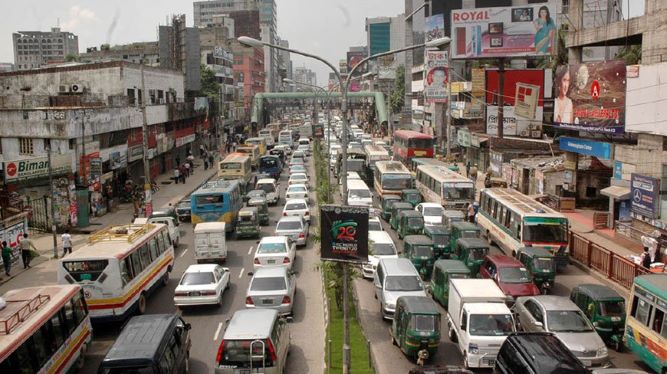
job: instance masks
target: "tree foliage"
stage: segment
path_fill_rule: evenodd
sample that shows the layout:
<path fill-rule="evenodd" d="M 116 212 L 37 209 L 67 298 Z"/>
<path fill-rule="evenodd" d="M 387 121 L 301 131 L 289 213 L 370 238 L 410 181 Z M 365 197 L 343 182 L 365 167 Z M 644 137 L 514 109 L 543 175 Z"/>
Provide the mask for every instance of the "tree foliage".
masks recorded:
<path fill-rule="evenodd" d="M 65 61 L 68 62 L 74 62 L 79 61 L 79 56 L 75 54 L 69 54 L 65 56 Z"/>
<path fill-rule="evenodd" d="M 393 89 L 390 96 L 390 103 L 391 113 L 396 114 L 400 113 L 404 105 L 405 89 L 405 70 L 404 66 L 399 66 L 396 71 L 396 76 Z"/>
<path fill-rule="evenodd" d="M 219 99 L 220 91 L 220 85 L 217 81 L 214 71 L 205 65 L 201 64 L 201 94 L 207 96 L 211 102 L 217 103 Z"/>
<path fill-rule="evenodd" d="M 627 65 L 632 65 L 641 63 L 642 51 L 641 45 L 632 45 L 620 48 L 615 57 L 619 59 L 623 59 Z"/>

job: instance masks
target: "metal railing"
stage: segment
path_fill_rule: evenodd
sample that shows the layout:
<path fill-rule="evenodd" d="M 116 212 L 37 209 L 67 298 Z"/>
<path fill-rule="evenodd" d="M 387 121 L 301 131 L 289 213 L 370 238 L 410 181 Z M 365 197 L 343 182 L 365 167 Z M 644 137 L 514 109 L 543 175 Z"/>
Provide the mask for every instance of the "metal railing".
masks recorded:
<path fill-rule="evenodd" d="M 592 242 L 581 235 L 570 232 L 570 254 L 571 258 L 586 267 L 591 268 L 623 287 L 629 290 L 632 286 L 635 277 L 639 275 L 651 273 L 640 265 Z"/>

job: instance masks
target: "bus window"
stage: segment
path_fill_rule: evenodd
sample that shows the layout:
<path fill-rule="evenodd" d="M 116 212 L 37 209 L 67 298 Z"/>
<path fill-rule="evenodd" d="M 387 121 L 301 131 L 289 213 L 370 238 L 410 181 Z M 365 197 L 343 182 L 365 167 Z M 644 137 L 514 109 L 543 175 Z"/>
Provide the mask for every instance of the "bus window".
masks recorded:
<path fill-rule="evenodd" d="M 635 296 L 633 302 L 632 312 L 632 316 L 636 319 L 641 323 L 648 326 L 649 318 L 651 310 L 651 304 L 648 302 Z"/>
<path fill-rule="evenodd" d="M 665 322 L 664 317 L 664 311 L 658 308 L 656 308 L 654 315 L 652 327 L 653 331 L 654 331 L 663 336 L 665 336 L 664 325 Z"/>
<path fill-rule="evenodd" d="M 108 260 L 87 260 L 85 261 L 65 261 L 61 264 L 73 278 L 78 282 L 83 280 L 96 281 L 108 264 Z"/>
<path fill-rule="evenodd" d="M 41 328 L 34 332 L 31 338 L 27 341 L 30 349 L 28 350 L 32 352 L 32 359 L 34 360 L 38 367 L 42 367 L 50 357 L 50 353 L 47 350 L 47 339 L 44 335 Z"/>
<path fill-rule="evenodd" d="M 151 260 L 148 247 L 148 244 L 144 244 L 138 251 L 140 255 L 144 268 L 148 267 L 151 263 Z"/>
<path fill-rule="evenodd" d="M 65 327 L 63 323 L 63 311 L 61 310 L 52 317 L 50 322 L 52 327 L 52 337 L 57 347 L 60 347 L 64 342 L 68 335 Z"/>
<path fill-rule="evenodd" d="M 152 261 L 158 258 L 159 254 L 158 246 L 158 242 L 156 238 L 154 236 L 149 242 L 149 246 L 150 256 Z"/>
<path fill-rule="evenodd" d="M 129 257 L 126 257 L 121 263 L 120 261 L 121 273 L 121 277 L 123 282 L 123 286 L 124 286 L 130 282 L 134 277 L 134 275 L 131 264 L 131 261 Z"/>
<path fill-rule="evenodd" d="M 71 301 L 73 306 L 74 316 L 76 319 L 76 325 L 79 325 L 84 320 L 88 313 L 87 307 L 84 301 L 83 297 L 81 293 L 75 295 Z"/>
<path fill-rule="evenodd" d="M 165 241 L 164 240 L 163 236 L 158 234 L 156 237 L 158 241 L 158 246 L 159 254 L 162 254 L 166 249 Z"/>
<path fill-rule="evenodd" d="M 144 267 L 141 261 L 138 251 L 134 252 L 130 254 L 131 262 L 133 267 L 133 271 L 135 275 L 135 276 L 140 274 L 144 269 Z"/>

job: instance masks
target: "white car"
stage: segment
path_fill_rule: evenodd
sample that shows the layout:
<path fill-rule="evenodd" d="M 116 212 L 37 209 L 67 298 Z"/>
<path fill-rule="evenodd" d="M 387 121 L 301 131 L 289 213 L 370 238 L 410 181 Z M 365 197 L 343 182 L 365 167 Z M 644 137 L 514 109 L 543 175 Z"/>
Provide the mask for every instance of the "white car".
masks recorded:
<path fill-rule="evenodd" d="M 274 149 L 278 149 L 283 151 L 286 155 L 291 155 L 292 151 L 291 147 L 287 146 L 289 145 L 281 144 L 279 144 L 274 146 Z"/>
<path fill-rule="evenodd" d="M 276 179 L 271 178 L 264 178 L 258 180 L 256 184 L 255 189 L 264 191 L 266 194 L 266 199 L 268 204 L 276 205 L 280 199 L 278 188 Z"/>
<path fill-rule="evenodd" d="M 306 153 L 302 150 L 297 150 L 293 152 L 292 156 L 293 160 L 295 158 L 301 158 L 304 162 L 305 163 L 307 157 Z"/>
<path fill-rule="evenodd" d="M 371 217 L 369 218 L 368 231 L 384 231 L 383 227 L 379 218 L 380 217 Z"/>
<path fill-rule="evenodd" d="M 425 202 L 418 204 L 415 208 L 415 210 L 421 213 L 423 217 L 425 225 L 437 225 L 442 223 L 442 213 L 444 212 L 444 208 L 440 204 L 434 203 Z"/>
<path fill-rule="evenodd" d="M 222 304 L 222 299 L 224 291 L 229 287 L 230 277 L 229 269 L 216 264 L 196 264 L 188 267 L 181 278 L 174 294 L 174 304 L 178 307 L 199 305 Z"/>
<path fill-rule="evenodd" d="M 254 270 L 267 266 L 286 266 L 291 270 L 296 254 L 296 244 L 286 236 L 269 236 L 261 239 L 254 256 L 253 265 Z"/>
<path fill-rule="evenodd" d="M 297 152 L 303 152 L 306 157 L 310 156 L 310 146 L 308 145 L 302 144 L 297 147 Z"/>
<path fill-rule="evenodd" d="M 173 244 L 174 248 L 177 248 L 180 242 L 180 231 L 175 222 L 176 222 L 173 217 L 168 217 L 161 216 L 157 217 L 147 218 L 140 217 L 135 219 L 133 222 L 135 224 L 158 223 L 167 225 L 170 237 Z"/>
<path fill-rule="evenodd" d="M 309 202 L 308 186 L 304 184 L 292 184 L 287 187 L 286 193 L 286 200 L 295 199 L 304 199 Z"/>
<path fill-rule="evenodd" d="M 282 217 L 276 225 L 274 235 L 279 236 L 286 236 L 295 242 L 297 246 L 304 246 L 307 244 L 309 229 L 309 223 L 304 220 L 303 218 L 294 216 L 289 216 L 287 217 Z"/>
<path fill-rule="evenodd" d="M 308 204 L 305 199 L 291 199 L 287 200 L 283 209 L 282 216 L 298 216 L 303 218 L 306 222 L 310 223 L 310 213 Z"/>
<path fill-rule="evenodd" d="M 295 173 L 291 175 L 288 181 L 288 186 L 295 184 L 301 184 L 306 185 L 308 188 L 309 186 L 308 176 L 304 173 Z"/>

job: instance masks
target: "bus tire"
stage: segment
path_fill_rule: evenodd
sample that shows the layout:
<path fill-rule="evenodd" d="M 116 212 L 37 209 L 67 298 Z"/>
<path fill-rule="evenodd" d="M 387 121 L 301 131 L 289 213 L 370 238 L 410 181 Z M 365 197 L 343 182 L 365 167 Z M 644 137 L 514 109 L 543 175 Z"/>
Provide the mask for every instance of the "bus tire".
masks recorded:
<path fill-rule="evenodd" d="M 137 302 L 137 313 L 138 315 L 142 315 L 146 313 L 146 310 L 147 304 L 145 292 L 142 292 Z"/>
<path fill-rule="evenodd" d="M 162 279 L 162 284 L 165 288 L 168 284 L 170 275 L 168 270 L 163 276 Z"/>

